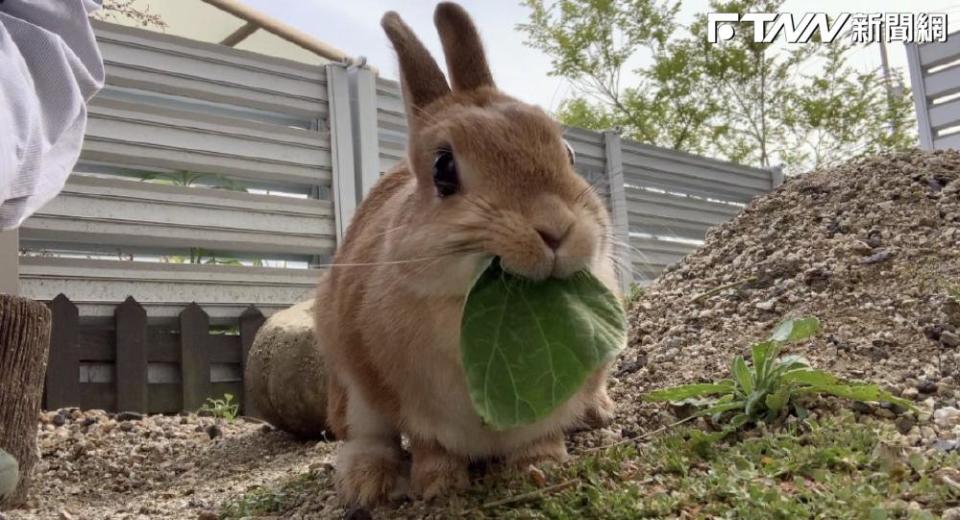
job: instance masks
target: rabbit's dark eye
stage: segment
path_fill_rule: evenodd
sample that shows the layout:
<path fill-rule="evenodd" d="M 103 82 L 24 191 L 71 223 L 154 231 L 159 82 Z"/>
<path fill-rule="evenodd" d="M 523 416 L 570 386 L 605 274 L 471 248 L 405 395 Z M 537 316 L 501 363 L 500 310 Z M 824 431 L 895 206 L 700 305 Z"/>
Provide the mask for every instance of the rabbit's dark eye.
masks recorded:
<path fill-rule="evenodd" d="M 564 139 L 563 142 L 566 148 L 570 164 L 572 165 L 575 164 L 575 152 L 573 148 L 568 141 Z"/>
<path fill-rule="evenodd" d="M 458 192 L 460 187 L 456 163 L 452 151 L 448 149 L 440 149 L 437 153 L 434 163 L 433 180 L 439 196 L 444 197 L 452 195 Z"/>

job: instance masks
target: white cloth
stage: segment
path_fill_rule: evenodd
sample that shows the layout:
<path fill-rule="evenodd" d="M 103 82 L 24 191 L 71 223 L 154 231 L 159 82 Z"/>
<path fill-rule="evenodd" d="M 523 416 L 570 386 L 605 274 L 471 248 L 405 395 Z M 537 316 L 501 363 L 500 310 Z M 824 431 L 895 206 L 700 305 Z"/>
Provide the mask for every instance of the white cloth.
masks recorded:
<path fill-rule="evenodd" d="M 0 0 L 0 230 L 16 228 L 28 217 L 58 194 L 79 157 L 87 121 L 86 102 L 104 86 L 104 65 L 87 15 L 100 7 L 92 0 Z"/>

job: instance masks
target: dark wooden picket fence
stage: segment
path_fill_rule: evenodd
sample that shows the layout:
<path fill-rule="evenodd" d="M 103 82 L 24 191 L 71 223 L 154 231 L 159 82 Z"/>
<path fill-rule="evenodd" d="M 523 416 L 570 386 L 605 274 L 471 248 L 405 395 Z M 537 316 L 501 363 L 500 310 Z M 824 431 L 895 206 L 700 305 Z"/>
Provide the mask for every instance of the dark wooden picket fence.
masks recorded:
<path fill-rule="evenodd" d="M 243 367 L 255 336 L 264 321 L 264 315 L 252 305 L 237 318 L 238 332 L 212 333 L 208 314 L 196 303 L 185 306 L 176 323 L 150 323 L 143 307 L 132 296 L 116 307 L 112 323 L 101 320 L 88 320 L 79 315 L 77 306 L 62 293 L 49 303 L 53 317 L 50 355 L 47 372 L 44 405 L 47 410 L 69 407 L 150 413 L 171 413 L 200 410 L 208 398 L 220 398 L 229 392 L 239 401 L 244 415 L 256 415 L 256 410 L 243 409 Z"/>

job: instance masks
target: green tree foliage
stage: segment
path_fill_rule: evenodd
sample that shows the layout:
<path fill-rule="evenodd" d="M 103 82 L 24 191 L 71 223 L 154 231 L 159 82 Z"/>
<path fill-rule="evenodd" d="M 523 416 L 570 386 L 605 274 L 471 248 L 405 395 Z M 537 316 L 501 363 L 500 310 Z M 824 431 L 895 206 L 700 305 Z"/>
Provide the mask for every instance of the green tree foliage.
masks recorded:
<path fill-rule="evenodd" d="M 627 138 L 674 149 L 714 155 L 757 166 L 785 165 L 789 170 L 826 165 L 860 153 L 913 146 L 912 104 L 903 88 L 890 97 L 879 70 L 859 71 L 848 62 L 855 48 L 844 35 L 831 43 L 788 44 L 754 42 L 752 24 L 740 23 L 733 40 L 714 45 L 706 42 L 707 14 L 698 14 L 690 25 L 682 28 L 675 20 L 680 4 L 669 0 L 522 0 L 531 10 L 529 21 L 517 27 L 527 35 L 527 43 L 550 56 L 553 75 L 567 79 L 575 86 L 576 94 L 562 103 L 555 115 L 566 124 L 595 129 L 619 128 Z M 782 12 L 783 0 L 712 0 L 709 12 Z"/>

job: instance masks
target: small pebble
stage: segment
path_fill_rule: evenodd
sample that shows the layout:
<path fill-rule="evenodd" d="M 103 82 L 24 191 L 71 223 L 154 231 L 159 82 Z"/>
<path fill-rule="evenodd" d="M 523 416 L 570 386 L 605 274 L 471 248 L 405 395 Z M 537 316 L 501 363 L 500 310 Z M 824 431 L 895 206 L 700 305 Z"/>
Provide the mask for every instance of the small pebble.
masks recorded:
<path fill-rule="evenodd" d="M 755 307 L 760 310 L 767 311 L 772 311 L 774 308 L 776 303 L 776 299 L 770 299 L 756 304 Z"/>
<path fill-rule="evenodd" d="M 934 444 L 934 448 L 940 451 L 946 452 L 950 452 L 957 451 L 960 447 L 960 443 L 956 440 L 950 440 L 938 439 Z"/>
<path fill-rule="evenodd" d="M 117 422 L 132 421 L 139 421 L 143 420 L 144 416 L 140 413 L 125 411 L 116 414 L 114 418 Z"/>
<path fill-rule="evenodd" d="M 920 382 L 917 386 L 917 390 L 921 393 L 926 394 L 932 394 L 937 392 L 938 388 L 937 384 L 934 381 L 925 380 Z"/>
<path fill-rule="evenodd" d="M 903 435 L 907 435 L 916 424 L 916 420 L 912 416 L 908 415 L 900 415 L 896 420 L 895 424 L 898 431 Z"/>
<path fill-rule="evenodd" d="M 880 250 L 880 251 L 865 258 L 861 262 L 861 264 L 866 265 L 870 265 L 880 263 L 892 259 L 896 254 L 888 250 Z"/>
<path fill-rule="evenodd" d="M 219 437 L 222 435 L 222 431 L 220 427 L 215 424 L 211 424 L 205 430 L 211 440 Z"/>
<path fill-rule="evenodd" d="M 881 418 L 888 419 L 893 419 L 897 417 L 897 416 L 892 410 L 884 408 L 879 408 L 879 407 L 874 410 L 874 415 Z"/>
<path fill-rule="evenodd" d="M 953 407 L 944 407 L 934 411 L 933 416 L 934 423 L 941 428 L 951 428 L 960 424 L 960 410 Z"/>
<path fill-rule="evenodd" d="M 960 346 L 960 335 L 953 332 L 947 331 L 943 331 L 940 335 L 939 341 L 945 346 L 951 348 L 955 348 Z"/>
<path fill-rule="evenodd" d="M 531 481 L 537 488 L 541 488 L 546 486 L 547 482 L 546 473 L 545 475 L 544 471 L 534 465 L 530 465 L 526 468 L 526 472 Z"/>
<path fill-rule="evenodd" d="M 960 507 L 954 507 L 949 509 L 945 509 L 941 517 L 942 520 L 960 520 Z"/>

